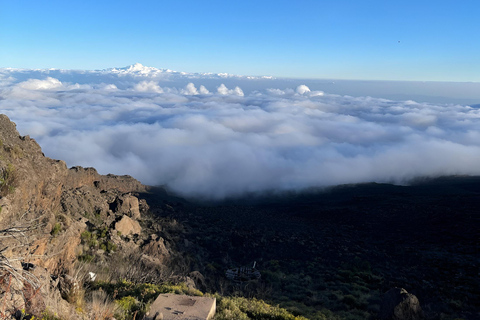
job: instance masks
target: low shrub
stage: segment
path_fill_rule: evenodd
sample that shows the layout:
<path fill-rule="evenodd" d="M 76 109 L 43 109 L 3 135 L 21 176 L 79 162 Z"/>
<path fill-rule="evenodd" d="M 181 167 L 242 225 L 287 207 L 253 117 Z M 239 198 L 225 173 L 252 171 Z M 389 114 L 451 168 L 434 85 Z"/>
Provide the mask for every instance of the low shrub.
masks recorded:
<path fill-rule="evenodd" d="M 226 320 L 241 319 L 245 320 L 249 319 L 254 320 L 307 320 L 307 318 L 300 316 L 296 316 L 284 309 L 277 306 L 270 305 L 263 300 L 249 299 L 242 297 L 223 297 L 217 294 L 213 296 L 217 299 L 217 313 L 215 317 L 216 320 Z"/>
<path fill-rule="evenodd" d="M 59 223 L 55 223 L 54 227 L 53 227 L 51 232 L 50 234 L 54 237 L 61 231 L 62 227 L 63 226 Z"/>
<path fill-rule="evenodd" d="M 0 169 L 0 196 L 3 197 L 9 194 L 9 193 L 13 193 L 15 189 L 15 184 L 16 176 L 15 167 L 11 164 L 6 164 L 8 165 Z"/>
<path fill-rule="evenodd" d="M 118 307 L 117 312 L 115 315 L 116 319 L 124 320 L 138 318 L 136 317 L 142 315 L 147 311 L 141 306 L 145 306 L 138 301 L 138 300 L 131 296 L 127 296 L 122 298 L 115 301 Z"/>

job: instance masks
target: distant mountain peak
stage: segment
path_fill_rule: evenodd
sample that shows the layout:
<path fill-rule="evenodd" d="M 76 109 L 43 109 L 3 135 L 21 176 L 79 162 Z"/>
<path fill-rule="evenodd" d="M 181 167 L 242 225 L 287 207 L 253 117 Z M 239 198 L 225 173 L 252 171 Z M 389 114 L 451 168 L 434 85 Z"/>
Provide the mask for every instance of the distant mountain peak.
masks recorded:
<path fill-rule="evenodd" d="M 248 76 L 225 73 L 185 72 L 163 68 L 159 68 L 146 66 L 138 62 L 134 63 L 134 64 L 123 67 L 116 67 L 103 69 L 91 70 L 59 69 L 54 68 L 46 69 L 28 69 L 6 68 L 0 68 L 0 73 L 17 73 L 26 74 L 34 72 L 41 74 L 45 74 L 59 79 L 66 75 L 74 76 L 79 75 L 113 75 L 119 77 L 129 77 L 137 79 L 145 78 L 154 80 L 177 79 L 247 79 L 251 80 L 260 79 L 270 80 L 275 78 L 271 76 Z"/>
<path fill-rule="evenodd" d="M 174 76 L 175 77 L 198 78 L 223 79 L 228 78 L 258 79 L 274 79 L 270 76 L 247 76 L 237 75 L 225 73 L 195 73 L 174 71 L 170 69 L 160 69 L 153 67 L 149 67 L 137 62 L 133 64 L 125 67 L 119 68 L 114 68 L 102 70 L 104 72 L 110 73 L 115 73 L 119 75 L 128 75 L 138 77 L 160 77 L 162 78 Z"/>
<path fill-rule="evenodd" d="M 134 70 L 132 71 L 140 70 L 144 70 L 146 67 L 140 63 L 138 63 L 138 62 L 128 67 L 129 70 Z"/>
<path fill-rule="evenodd" d="M 158 69 L 154 67 L 149 67 L 137 62 L 133 64 L 126 67 L 121 68 L 117 68 L 107 69 L 103 71 L 110 72 L 121 74 L 143 75 L 155 75 L 160 73 L 164 73 L 167 71 L 163 69 Z"/>

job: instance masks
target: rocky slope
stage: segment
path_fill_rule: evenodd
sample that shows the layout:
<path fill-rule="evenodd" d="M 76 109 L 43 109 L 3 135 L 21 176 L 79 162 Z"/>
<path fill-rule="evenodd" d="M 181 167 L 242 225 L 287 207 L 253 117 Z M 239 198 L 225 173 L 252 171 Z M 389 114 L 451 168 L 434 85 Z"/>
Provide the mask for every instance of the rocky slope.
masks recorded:
<path fill-rule="evenodd" d="M 85 261 L 112 259 L 113 251 L 117 255 L 134 255 L 138 266 L 148 264 L 150 270 L 157 270 L 157 276 L 173 256 L 168 243 L 156 233 L 160 227 L 148 220 L 148 206 L 145 201 L 137 198 L 137 192 L 146 192 L 146 186 L 129 176 L 99 175 L 94 168 L 75 167 L 68 169 L 65 162 L 45 157 L 36 141 L 28 136 L 20 136 L 14 123 L 5 115 L 0 115 L 0 227 L 1 231 L 0 272 L 0 291 L 5 298 L 0 306 L 0 315 L 2 319 L 22 309 L 28 313 L 37 314 L 48 307 L 54 312 L 69 313 L 72 318 L 71 305 L 65 302 L 75 289 L 78 273 L 74 263 L 81 257 Z"/>

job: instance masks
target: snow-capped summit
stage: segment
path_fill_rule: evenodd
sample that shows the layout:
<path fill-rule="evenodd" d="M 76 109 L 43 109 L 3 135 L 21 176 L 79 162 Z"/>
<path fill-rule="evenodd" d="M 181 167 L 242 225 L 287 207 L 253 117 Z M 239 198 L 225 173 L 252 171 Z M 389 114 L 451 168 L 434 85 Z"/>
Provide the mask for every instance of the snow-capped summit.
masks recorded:
<path fill-rule="evenodd" d="M 125 67 L 121 68 L 117 68 L 107 69 L 103 71 L 110 72 L 125 75 L 148 76 L 154 76 L 165 72 L 165 70 L 154 68 L 156 67 L 149 67 L 145 66 L 140 63 L 135 63 L 135 64 Z"/>
<path fill-rule="evenodd" d="M 216 74 L 212 73 L 194 73 L 174 71 L 170 69 L 157 69 L 159 68 L 145 66 L 140 63 L 136 63 L 127 67 L 119 68 L 114 68 L 102 70 L 102 72 L 107 73 L 111 73 L 116 74 L 119 76 L 147 77 L 152 78 L 178 78 L 201 79 L 217 79 L 234 78 L 257 79 L 270 79 L 273 77 L 261 77 L 234 75 L 226 73 L 220 73 Z"/>
<path fill-rule="evenodd" d="M 162 72 L 166 72 L 166 70 L 164 69 L 158 69 L 154 67 L 148 67 L 143 65 L 139 63 L 135 63 L 135 64 L 129 66 L 125 68 L 127 72 L 132 73 L 146 74 Z"/>
<path fill-rule="evenodd" d="M 138 71 L 139 72 L 143 73 L 147 73 L 153 69 L 156 69 L 152 67 L 146 67 L 139 63 L 136 63 L 127 67 L 127 71 L 134 72 Z"/>
<path fill-rule="evenodd" d="M 56 69 L 26 69 L 0 68 L 0 75 L 4 72 L 17 75 L 35 72 L 39 75 L 46 75 L 59 80 L 74 83 L 82 83 L 81 77 L 99 75 L 98 80 L 107 82 L 111 80 L 99 80 L 103 77 L 114 77 L 150 80 L 161 81 L 167 80 L 172 81 L 186 79 L 213 79 L 217 80 L 232 79 L 274 79 L 273 77 L 263 76 L 247 76 L 224 73 L 195 73 L 175 71 L 170 69 L 162 69 L 146 66 L 138 62 L 125 67 L 117 67 L 98 70 L 78 70 Z"/>

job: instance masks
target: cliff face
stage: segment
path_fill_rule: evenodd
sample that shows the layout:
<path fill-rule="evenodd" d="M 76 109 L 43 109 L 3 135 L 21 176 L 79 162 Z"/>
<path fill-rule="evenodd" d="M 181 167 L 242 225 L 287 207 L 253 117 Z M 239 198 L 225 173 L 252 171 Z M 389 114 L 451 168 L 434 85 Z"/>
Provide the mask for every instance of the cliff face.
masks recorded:
<path fill-rule="evenodd" d="M 0 114 L 0 169 L 14 171 L 14 179 L 12 188 L 3 194 L 0 203 L 2 210 L 0 224 L 20 213 L 27 213 L 26 218 L 37 218 L 41 215 L 61 212 L 61 198 L 63 193 L 81 187 L 86 187 L 101 191 L 115 189 L 121 192 L 140 192 L 145 191 L 145 187 L 141 183 L 129 176 L 99 175 L 94 168 L 75 167 L 68 170 L 64 161 L 51 159 L 44 156 L 39 145 L 28 136 L 20 136 L 14 123 L 9 120 L 7 116 Z"/>
<path fill-rule="evenodd" d="M 67 251 L 68 260 L 74 259 L 72 244 L 79 244 L 79 233 L 83 231 L 89 215 L 106 219 L 114 214 L 109 205 L 123 194 L 131 192 L 145 192 L 146 187 L 130 176 L 100 175 L 92 168 L 75 167 L 68 169 L 64 161 L 54 160 L 44 156 L 39 145 L 28 136 L 20 136 L 14 123 L 5 115 L 0 115 L 0 180 L 2 189 L 0 201 L 0 226 L 4 227 L 10 225 L 26 225 L 32 222 L 38 227 L 30 236 L 35 246 L 29 248 L 36 262 L 52 269 L 58 267 L 59 260 L 67 259 L 60 252 Z M 46 242 L 56 223 L 58 228 L 65 230 L 71 236 L 63 241 L 64 247 L 55 247 L 56 252 L 55 257 L 41 257 L 49 251 Z M 66 264 L 72 261 L 61 261 Z M 138 211 L 138 199 L 137 206 L 134 210 Z"/>
<path fill-rule="evenodd" d="M 37 272 L 43 272 L 44 283 L 38 284 L 43 290 L 47 288 L 57 292 L 62 290 L 57 282 L 51 282 L 48 275 L 64 276 L 71 272 L 72 267 L 79 257 L 91 257 L 97 255 L 101 259 L 107 259 L 106 253 L 112 253 L 116 250 L 115 255 L 127 252 L 139 252 L 138 257 L 159 268 L 170 258 L 169 249 L 163 238 L 154 235 L 155 229 L 152 223 L 142 229 L 141 224 L 147 225 L 143 220 L 143 215 L 149 210 L 146 201 L 137 199 L 136 194 L 147 190 L 146 186 L 129 176 L 101 175 L 93 168 L 75 167 L 68 169 L 65 162 L 45 157 L 36 141 L 28 136 L 20 136 L 14 123 L 5 115 L 0 115 L 0 231 L 0 245 L 0 294 L 6 295 L 5 302 L 0 312 L 3 317 L 6 310 L 20 310 L 28 306 L 26 290 L 29 284 L 14 277 L 17 284 L 1 286 L 11 280 L 12 271 L 18 275 L 25 274 L 19 262 L 35 265 Z M 13 226 L 21 233 L 14 237 L 4 230 Z M 152 254 L 142 254 L 143 247 L 149 250 L 153 247 L 158 249 Z"/>

